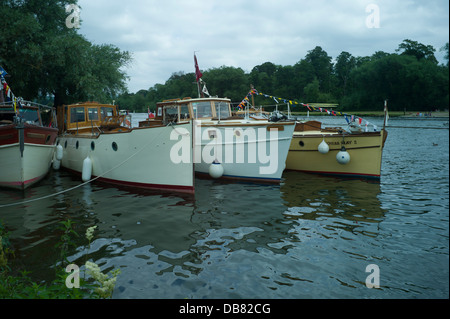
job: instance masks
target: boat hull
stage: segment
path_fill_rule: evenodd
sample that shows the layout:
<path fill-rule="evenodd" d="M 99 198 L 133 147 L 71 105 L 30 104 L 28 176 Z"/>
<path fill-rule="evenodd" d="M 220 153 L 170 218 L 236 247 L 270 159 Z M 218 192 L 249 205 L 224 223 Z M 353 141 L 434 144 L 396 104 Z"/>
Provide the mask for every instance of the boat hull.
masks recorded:
<path fill-rule="evenodd" d="M 40 181 L 49 171 L 55 149 L 55 143 L 57 135 L 57 130 L 52 128 L 38 127 L 26 124 L 23 128 L 18 128 L 14 125 L 0 127 L 0 161 L 1 165 L 0 176 L 0 186 L 15 189 L 23 190 Z M 23 130 L 23 134 L 19 131 Z"/>
<path fill-rule="evenodd" d="M 63 148 L 63 157 L 61 161 L 61 167 L 83 175 L 83 164 L 85 159 L 89 157 L 91 164 L 91 179 L 97 179 L 108 183 L 132 187 L 190 193 L 194 193 L 194 175 L 192 159 L 192 123 L 176 125 L 176 128 L 170 126 L 135 128 L 124 132 L 104 133 L 95 135 L 87 134 L 65 134 L 60 136 L 59 143 Z M 184 162 L 171 158 L 175 151 L 180 152 L 185 152 Z"/>
<path fill-rule="evenodd" d="M 381 174 L 382 152 L 387 133 L 384 129 L 378 132 L 367 132 L 355 134 L 336 134 L 301 132 L 295 132 L 290 147 L 286 163 L 286 169 L 313 173 L 370 178 L 374 178 L 379 179 Z M 341 164 L 337 161 L 336 157 L 343 145 L 350 156 L 350 161 L 345 164 Z M 318 151 L 318 146 L 324 139 L 329 147 L 328 153 L 323 154 Z"/>
<path fill-rule="evenodd" d="M 213 124 L 203 123 L 195 125 L 195 172 L 201 176 L 210 176 L 210 167 L 214 161 L 219 162 L 223 169 L 223 175 L 219 178 L 271 182 L 280 182 L 285 165 L 295 125 L 293 122 L 278 123 L 254 121 L 243 123 L 224 121 L 220 124 Z"/>

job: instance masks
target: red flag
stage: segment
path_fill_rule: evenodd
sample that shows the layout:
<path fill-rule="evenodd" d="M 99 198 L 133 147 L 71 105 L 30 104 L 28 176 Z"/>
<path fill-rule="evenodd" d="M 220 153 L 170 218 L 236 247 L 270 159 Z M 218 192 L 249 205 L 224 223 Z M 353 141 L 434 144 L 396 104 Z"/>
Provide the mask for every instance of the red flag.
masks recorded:
<path fill-rule="evenodd" d="M 202 74 L 198 66 L 197 59 L 194 53 L 195 69 L 196 79 L 197 83 L 202 76 Z"/>

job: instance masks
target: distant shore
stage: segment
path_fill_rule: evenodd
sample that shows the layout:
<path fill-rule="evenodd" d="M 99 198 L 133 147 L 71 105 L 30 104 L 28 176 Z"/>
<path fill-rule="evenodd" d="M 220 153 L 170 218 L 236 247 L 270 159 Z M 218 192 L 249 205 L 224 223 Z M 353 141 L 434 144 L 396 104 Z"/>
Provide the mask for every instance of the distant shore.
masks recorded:
<path fill-rule="evenodd" d="M 429 118 L 449 118 L 449 112 L 413 112 L 393 111 L 388 111 L 389 117 L 406 117 Z M 352 115 L 364 117 L 384 117 L 384 111 L 354 111 L 356 112 L 348 111 L 344 111 L 346 112 L 341 111 L 341 113 L 351 114 Z M 316 112 L 312 111 L 308 113 L 311 116 L 328 116 L 327 112 Z M 308 112 L 291 112 L 291 114 L 296 115 L 307 115 Z"/>

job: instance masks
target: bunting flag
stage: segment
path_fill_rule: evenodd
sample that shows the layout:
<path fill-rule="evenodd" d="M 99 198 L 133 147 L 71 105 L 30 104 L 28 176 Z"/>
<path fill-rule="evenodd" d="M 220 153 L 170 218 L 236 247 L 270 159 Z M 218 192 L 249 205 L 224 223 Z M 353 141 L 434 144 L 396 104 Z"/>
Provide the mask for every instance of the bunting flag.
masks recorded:
<path fill-rule="evenodd" d="M 206 86 L 206 84 L 204 84 L 202 91 L 203 93 L 209 96 L 210 96 L 209 92 Z"/>
<path fill-rule="evenodd" d="M 8 74 L 0 65 L 0 76 L 3 77 Z"/>
<path fill-rule="evenodd" d="M 350 122 L 347 116 L 347 114 L 344 114 L 344 117 L 347 123 L 349 124 Z"/>
<path fill-rule="evenodd" d="M 338 111 L 331 110 L 331 111 L 325 108 L 320 107 L 316 107 L 311 105 L 278 97 L 273 96 L 258 92 L 256 89 L 251 89 L 250 91 L 240 103 L 239 106 L 238 104 L 239 109 L 243 109 L 248 101 L 250 96 L 255 95 L 260 95 L 269 98 L 273 99 L 278 105 L 280 99 L 285 103 L 289 103 L 291 105 L 299 105 L 306 106 L 310 110 L 322 112 L 326 112 L 328 115 L 339 116 L 344 116 L 344 117 L 348 124 L 357 120 L 358 124 L 361 126 L 363 119 L 360 117 L 354 115 L 350 115 L 344 114 Z M 372 125 L 375 131 L 377 129 L 376 125 L 370 123 L 366 120 L 364 120 L 365 126 L 366 131 L 368 131 L 368 125 Z M 351 116 L 349 121 L 348 116 Z"/>
<path fill-rule="evenodd" d="M 3 89 L 6 99 L 6 101 L 13 101 L 14 103 L 15 97 L 5 79 L 4 76 L 8 74 L 0 65 L 0 78 Z M 14 105 L 15 107 L 15 104 Z"/>

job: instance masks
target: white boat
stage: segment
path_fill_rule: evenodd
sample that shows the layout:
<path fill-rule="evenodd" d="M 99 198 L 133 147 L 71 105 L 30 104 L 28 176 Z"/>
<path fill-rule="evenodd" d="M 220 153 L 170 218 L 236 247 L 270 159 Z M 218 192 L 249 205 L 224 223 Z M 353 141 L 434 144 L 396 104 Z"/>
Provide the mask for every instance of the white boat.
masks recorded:
<path fill-rule="evenodd" d="M 51 167 L 52 159 L 55 149 L 58 131 L 56 127 L 56 118 L 54 115 L 54 109 L 51 107 L 23 100 L 18 100 L 0 103 L 0 186 L 10 188 L 23 190 L 38 182 L 45 177 Z"/>
<path fill-rule="evenodd" d="M 271 122 L 265 118 L 253 119 L 232 116 L 230 99 L 213 97 L 206 98 L 188 98 L 167 100 L 156 104 L 157 112 L 155 119 L 149 119 L 138 124 L 142 127 L 159 123 L 166 125 L 170 123 L 186 123 L 190 121 L 194 122 L 194 160 L 196 173 L 202 175 L 209 175 L 214 178 L 238 179 L 276 182 L 280 182 L 284 169 L 296 122 L 288 121 Z"/>
<path fill-rule="evenodd" d="M 58 107 L 58 116 L 60 120 L 60 135 L 58 139 L 59 144 L 56 153 L 60 158 L 62 167 L 82 175 L 82 181 L 96 180 L 131 187 L 188 193 L 194 193 L 194 174 L 192 158 L 192 123 L 187 123 L 176 125 L 156 125 L 151 127 L 131 128 L 126 124 L 125 117 L 119 114 L 116 106 L 91 102 L 87 102 Z M 183 160 L 172 157 L 173 153 L 184 149 Z"/>

